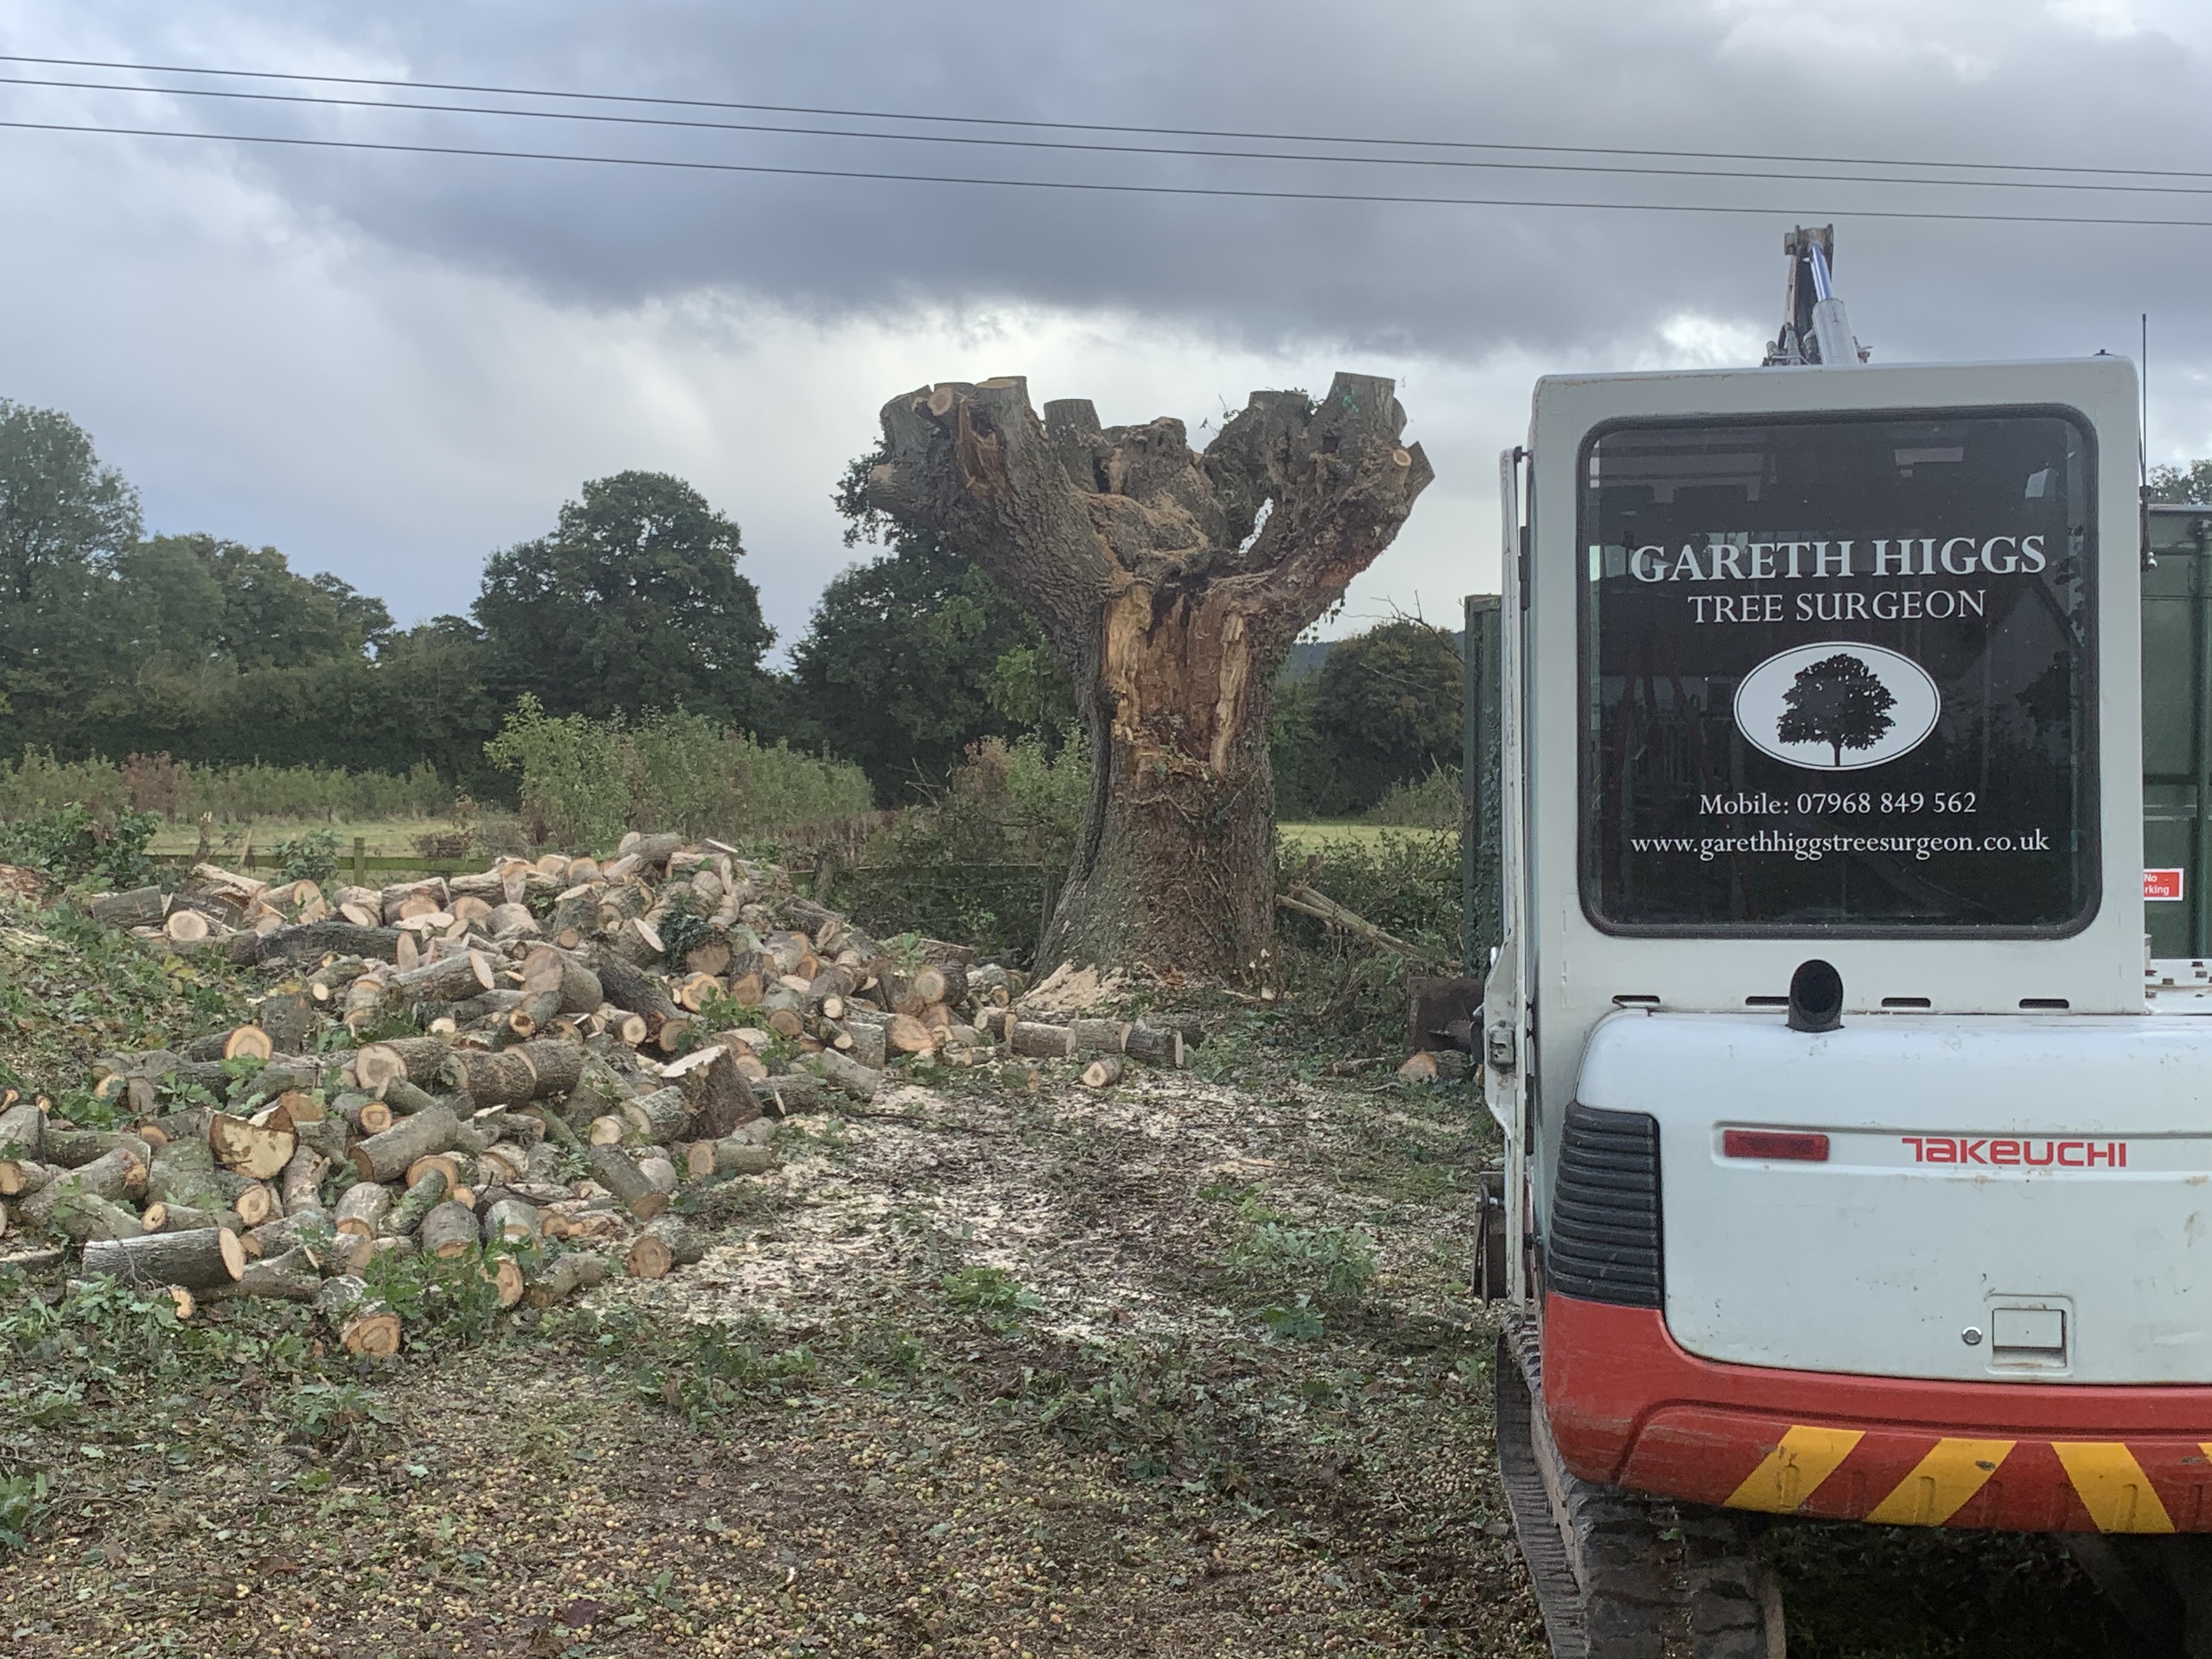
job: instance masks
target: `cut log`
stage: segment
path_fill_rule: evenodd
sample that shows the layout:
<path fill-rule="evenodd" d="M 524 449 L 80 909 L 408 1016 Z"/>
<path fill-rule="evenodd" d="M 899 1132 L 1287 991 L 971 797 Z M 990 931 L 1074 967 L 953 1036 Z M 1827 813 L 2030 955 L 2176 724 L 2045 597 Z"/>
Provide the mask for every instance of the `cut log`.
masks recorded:
<path fill-rule="evenodd" d="M 428 1212 L 447 1200 L 452 1190 L 451 1182 L 444 1167 L 431 1167 L 386 1212 L 382 1224 L 385 1236 L 410 1237 Z"/>
<path fill-rule="evenodd" d="M 1010 1045 L 1016 1054 L 1031 1058 L 1072 1058 L 1074 1053 L 1073 1032 L 1067 1027 L 1036 1022 L 1016 1020 L 1011 1025 Z"/>
<path fill-rule="evenodd" d="M 622 857 L 636 859 L 641 866 L 649 869 L 664 869 L 673 854 L 685 845 L 682 837 L 672 834 L 644 834 L 632 830 L 624 836 L 617 851 Z"/>
<path fill-rule="evenodd" d="M 299 962 L 317 961 L 330 954 L 392 963 L 396 959 L 398 934 L 396 929 L 355 926 L 348 921 L 325 921 L 280 928 L 268 934 L 242 933 L 228 940 L 226 949 L 230 960 L 250 967 L 275 960 Z"/>
<path fill-rule="evenodd" d="M 284 1167 L 278 1184 L 278 1195 L 287 1215 L 295 1215 L 304 1210 L 320 1209 L 319 1185 L 331 1161 L 313 1148 L 301 1145 Z"/>
<path fill-rule="evenodd" d="M 641 1220 L 651 1220 L 667 1209 L 668 1194 L 656 1188 L 626 1152 L 616 1146 L 594 1146 L 590 1152 L 590 1161 L 595 1180 Z"/>
<path fill-rule="evenodd" d="M 619 1008 L 643 1017 L 655 1030 L 662 1021 L 674 1018 L 677 1011 L 659 982 L 627 960 L 602 950 L 594 953 L 590 963 L 600 981 L 606 1000 Z"/>
<path fill-rule="evenodd" d="M 353 1161 L 362 1179 L 384 1182 L 397 1179 L 413 1162 L 427 1154 L 445 1152 L 454 1145 L 459 1135 L 460 1123 L 451 1109 L 439 1105 L 402 1120 L 391 1128 L 362 1141 L 353 1150 Z"/>
<path fill-rule="evenodd" d="M 862 1102 L 872 1098 L 881 1084 L 883 1073 L 861 1066 L 832 1049 L 805 1057 L 805 1063 L 828 1086 Z"/>
<path fill-rule="evenodd" d="M 541 1308 L 556 1305 L 578 1291 L 598 1285 L 606 1278 L 607 1264 L 604 1257 L 587 1252 L 574 1251 L 563 1253 L 528 1279 L 525 1297 L 532 1306 Z"/>
<path fill-rule="evenodd" d="M 480 1243 L 479 1227 L 472 1208 L 449 1200 L 434 1206 L 423 1218 L 417 1234 L 418 1245 L 424 1254 L 441 1260 L 449 1260 L 460 1255 Z"/>
<path fill-rule="evenodd" d="M 48 1124 L 45 1129 L 41 1144 L 41 1161 L 60 1168 L 70 1170 L 82 1169 L 121 1147 L 144 1146 L 138 1136 L 125 1131 L 83 1130 Z"/>
<path fill-rule="evenodd" d="M 681 1134 L 693 1115 L 684 1089 L 672 1085 L 623 1102 L 619 1113 L 627 1125 L 650 1143 L 665 1146 Z"/>
<path fill-rule="evenodd" d="M 932 963 L 924 967 L 914 975 L 909 987 L 911 994 L 925 1006 L 963 1002 L 967 996 L 967 973 L 964 966 L 956 963 Z"/>
<path fill-rule="evenodd" d="M 702 1139 L 717 1139 L 761 1116 L 760 1106 L 729 1047 L 718 1043 L 694 1052 L 664 1068 L 664 1080 L 683 1090 L 690 1109 L 690 1132 Z M 653 1137 L 664 1143 L 683 1130 L 680 1125 Z"/>
<path fill-rule="evenodd" d="M 434 1170 L 444 1175 L 453 1196 L 458 1197 L 464 1189 L 464 1181 L 466 1171 L 462 1158 L 453 1152 L 427 1153 L 413 1160 L 404 1173 L 401 1183 L 410 1189 Z"/>
<path fill-rule="evenodd" d="M 234 1210 L 204 1210 L 155 1200 L 146 1205 L 140 1214 L 141 1224 L 147 1234 L 185 1232 L 212 1228 L 226 1229 L 234 1234 L 243 1234 L 246 1224 Z"/>
<path fill-rule="evenodd" d="M 20 1100 L 0 1110 L 0 1158 L 40 1159 L 46 1117 L 34 1101 Z"/>
<path fill-rule="evenodd" d="M 325 1281 L 314 1257 L 307 1250 L 295 1249 L 281 1255 L 248 1261 L 238 1279 L 228 1286 L 213 1286 L 199 1293 L 202 1303 L 250 1297 L 313 1303 Z"/>
<path fill-rule="evenodd" d="M 386 1185 L 369 1180 L 358 1181 L 341 1195 L 337 1207 L 335 1224 L 337 1232 L 373 1238 L 383 1230 L 383 1222 L 395 1202 L 393 1194 Z"/>
<path fill-rule="evenodd" d="M 161 932 L 173 942 L 181 945 L 194 945 L 203 943 L 210 938 L 212 929 L 209 919 L 193 908 L 177 908 L 170 913 L 161 925 Z"/>
<path fill-rule="evenodd" d="M 297 1137 L 286 1119 L 280 1123 L 259 1124 L 219 1111 L 210 1115 L 207 1139 L 219 1166 L 261 1182 L 276 1179 L 283 1170 L 297 1150 Z"/>
<path fill-rule="evenodd" d="M 824 1109 L 823 1088 L 820 1079 L 805 1073 L 795 1073 L 773 1075 L 751 1081 L 756 1097 L 773 1104 L 780 1116 Z"/>
<path fill-rule="evenodd" d="M 395 974 L 388 981 L 390 1000 L 404 1006 L 430 1000 L 451 1002 L 500 988 L 489 959 L 480 951 L 468 951 L 430 961 L 416 968 Z"/>
<path fill-rule="evenodd" d="M 1132 1023 L 1106 1018 L 1077 1018 L 1071 1022 L 1069 1028 L 1077 1055 L 1110 1054 L 1116 1054 L 1124 1052 L 1127 1036 L 1133 1028 Z"/>
<path fill-rule="evenodd" d="M 394 1039 L 367 1045 L 356 1051 L 352 1062 L 357 1085 L 364 1092 L 382 1097 L 394 1081 L 406 1081 L 420 1086 L 436 1080 L 453 1051 L 450 1044 L 434 1036 Z"/>
<path fill-rule="evenodd" d="M 656 1191 L 669 1194 L 675 1193 L 680 1185 L 680 1176 L 672 1158 L 659 1154 L 656 1151 L 638 1158 L 636 1161 L 640 1171 Z"/>
<path fill-rule="evenodd" d="M 46 1165 L 23 1159 L 0 1158 L 0 1198 L 23 1198 L 38 1191 L 64 1173 L 58 1167 Z"/>
<path fill-rule="evenodd" d="M 483 924 L 499 939 L 509 939 L 520 937 L 534 937 L 541 932 L 538 921 L 525 905 L 516 902 L 503 902 L 492 906 Z"/>
<path fill-rule="evenodd" d="M 1105 1090 L 1121 1081 L 1125 1073 L 1126 1061 L 1121 1054 L 1105 1054 L 1093 1060 L 1083 1070 L 1080 1079 L 1085 1086 L 1096 1090 Z"/>
<path fill-rule="evenodd" d="M 325 1281 L 314 1301 L 318 1310 L 337 1329 L 341 1346 L 356 1357 L 386 1358 L 398 1352 L 402 1333 L 398 1316 L 369 1297 L 365 1282 L 350 1274 Z"/>
<path fill-rule="evenodd" d="M 886 1049 L 906 1054 L 933 1054 L 938 1045 L 936 1036 L 927 1025 L 912 1014 L 900 1013 L 893 1016 L 882 1031 Z"/>
<path fill-rule="evenodd" d="M 696 1143 L 694 1150 L 702 1146 L 709 1151 L 709 1168 L 702 1173 L 732 1176 L 763 1174 L 775 1164 L 772 1149 L 767 1145 L 743 1136 L 731 1136 L 709 1143 Z"/>
<path fill-rule="evenodd" d="M 72 1188 L 65 1182 L 58 1182 L 34 1196 L 22 1206 L 22 1219 L 51 1233 L 78 1242 L 136 1238 L 145 1231 L 138 1214 L 121 1203 Z"/>
<path fill-rule="evenodd" d="M 520 1105 L 539 1097 L 567 1094 L 577 1086 L 582 1073 L 583 1048 L 574 1041 L 536 1040 L 497 1051 L 453 1050 L 439 1074 L 445 1084 L 469 1095 L 480 1106 L 497 1104 Z"/>
<path fill-rule="evenodd" d="M 126 1284 L 146 1289 L 174 1285 L 192 1291 L 237 1282 L 246 1266 L 246 1255 L 236 1233 L 220 1227 L 143 1236 L 137 1237 L 87 1241 L 83 1249 L 83 1266 L 87 1274 L 108 1274 Z"/>
<path fill-rule="evenodd" d="M 489 1243 L 515 1242 L 538 1237 L 542 1232 L 542 1216 L 539 1208 L 521 1198 L 510 1197 L 493 1203 L 485 1212 L 483 1223 L 483 1237 Z"/>
<path fill-rule="evenodd" d="M 168 908 L 168 896 L 159 886 L 147 886 L 123 892 L 106 894 L 92 899 L 87 908 L 89 915 L 105 926 L 126 931 L 137 927 L 155 927 L 161 925 Z"/>
<path fill-rule="evenodd" d="M 647 1279 L 663 1277 L 675 1267 L 694 1265 L 706 1254 L 707 1242 L 703 1236 L 673 1218 L 663 1216 L 641 1230 L 624 1255 L 625 1270 L 631 1277 Z"/>
<path fill-rule="evenodd" d="M 1182 1032 L 1173 1027 L 1155 1028 L 1139 1022 L 1125 1035 L 1124 1053 L 1147 1063 L 1170 1069 L 1180 1069 L 1185 1065 L 1185 1045 Z"/>
<path fill-rule="evenodd" d="M 394 1079 L 385 1086 L 380 1103 L 389 1110 L 392 1119 L 411 1115 L 441 1104 L 454 1111 L 457 1117 L 465 1116 L 475 1109 L 465 1096 L 438 1097 L 407 1080 Z"/>

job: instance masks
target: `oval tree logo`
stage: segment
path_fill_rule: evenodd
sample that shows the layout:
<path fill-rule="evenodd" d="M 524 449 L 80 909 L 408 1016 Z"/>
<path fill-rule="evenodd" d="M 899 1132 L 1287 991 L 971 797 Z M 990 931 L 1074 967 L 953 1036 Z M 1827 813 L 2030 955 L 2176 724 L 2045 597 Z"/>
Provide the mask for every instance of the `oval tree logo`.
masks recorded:
<path fill-rule="evenodd" d="M 1917 663 L 1895 651 L 1856 641 L 1832 641 L 1793 647 L 1765 659 L 1743 678 L 1734 699 L 1734 716 L 1739 730 L 1756 748 L 1792 766 L 1820 770 L 1850 770 L 1880 765 L 1911 751 L 1932 732 L 1941 710 L 1941 695 L 1932 678 Z"/>

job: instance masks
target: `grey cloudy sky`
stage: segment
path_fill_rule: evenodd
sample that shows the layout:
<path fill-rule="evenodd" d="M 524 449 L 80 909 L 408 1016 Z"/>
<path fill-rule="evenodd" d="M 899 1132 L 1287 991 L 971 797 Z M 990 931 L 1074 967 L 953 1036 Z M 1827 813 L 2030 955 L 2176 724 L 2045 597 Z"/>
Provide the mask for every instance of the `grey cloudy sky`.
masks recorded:
<path fill-rule="evenodd" d="M 1547 4 L 1127 0 L 1121 6 L 813 0 L 809 3 L 0 3 L 0 51 L 17 54 L 1060 122 L 2100 168 L 2208 169 L 2197 180 L 2075 174 L 2136 193 L 1855 183 L 1808 162 L 1771 181 L 1146 155 L 210 100 L 76 88 L 0 85 L 0 119 L 1041 179 L 1757 207 L 1742 216 L 1149 196 L 694 172 L 0 129 L 0 395 L 70 410 L 144 492 L 150 526 L 265 542 L 386 597 L 404 620 L 466 607 L 487 552 L 544 530 L 582 479 L 632 465 L 684 475 L 744 526 L 749 570 L 787 644 L 846 552 L 827 492 L 890 394 L 929 380 L 1026 373 L 1035 398 L 1090 396 L 1109 422 L 1178 414 L 1196 428 L 1261 386 L 1322 385 L 1337 368 L 1393 374 L 1439 476 L 1395 547 L 1356 586 L 1342 628 L 1401 607 L 1442 619 L 1494 579 L 1494 456 L 1524 426 L 1529 382 L 1543 371 L 1753 362 L 1780 309 L 1780 233 L 1794 222 L 1838 223 L 1838 275 L 1858 335 L 1885 360 L 2131 351 L 2140 311 L 2153 314 L 2153 459 L 2212 455 L 2212 318 L 2202 299 L 2212 229 L 1946 223 L 1866 217 L 1875 209 L 2212 219 L 2212 7 L 2172 0 L 1552 0 Z M 176 77 L 0 64 L 0 76 L 182 85 Z M 882 131 L 870 120 L 692 111 L 692 118 Z M 403 91 L 201 81 L 197 85 L 399 101 Z M 939 125 L 940 136 L 1188 143 Z M 1440 150 L 1431 158 L 1593 165 L 1593 156 Z M 1343 154 L 1343 145 L 1226 145 Z"/>

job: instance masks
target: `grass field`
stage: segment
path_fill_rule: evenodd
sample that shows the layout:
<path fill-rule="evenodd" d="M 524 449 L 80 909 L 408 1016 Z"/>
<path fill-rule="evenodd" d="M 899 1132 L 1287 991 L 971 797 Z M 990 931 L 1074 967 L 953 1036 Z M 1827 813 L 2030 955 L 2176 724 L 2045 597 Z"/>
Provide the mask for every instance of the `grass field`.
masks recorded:
<path fill-rule="evenodd" d="M 335 822 L 265 820 L 252 823 L 218 823 L 214 830 L 210 852 L 216 862 L 240 856 L 249 839 L 257 854 L 272 852 L 278 843 L 326 829 L 337 836 L 341 860 L 350 855 L 356 837 L 362 838 L 370 856 L 393 856 L 416 854 L 418 837 L 450 830 L 451 824 L 442 818 L 422 817 Z M 191 854 L 198 845 L 199 826 L 186 819 L 165 825 L 154 837 L 149 849 L 156 858 Z"/>
<path fill-rule="evenodd" d="M 1373 845 L 1387 836 L 1443 839 L 1450 835 L 1450 830 L 1344 822 L 1279 823 L 1277 827 L 1279 835 L 1289 844 L 1316 848 L 1333 842 Z"/>

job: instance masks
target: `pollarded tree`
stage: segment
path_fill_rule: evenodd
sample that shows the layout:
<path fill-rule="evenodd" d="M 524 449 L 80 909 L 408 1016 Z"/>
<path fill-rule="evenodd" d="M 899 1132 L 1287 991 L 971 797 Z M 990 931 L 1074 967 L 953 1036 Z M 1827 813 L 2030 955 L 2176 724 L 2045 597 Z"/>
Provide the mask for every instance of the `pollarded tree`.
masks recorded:
<path fill-rule="evenodd" d="M 1093 787 L 1075 860 L 1046 942 L 1049 956 L 1096 961 L 1133 960 L 1232 975 L 1249 972 L 1273 935 L 1272 791 L 1267 738 L 1273 678 L 1298 633 L 1331 607 L 1389 543 L 1433 473 L 1418 447 L 1400 444 L 1405 417 L 1389 380 L 1339 374 L 1322 400 L 1299 392 L 1256 392 L 1200 455 L 1175 419 L 1103 430 L 1089 401 L 1056 400 L 1037 418 L 1020 377 L 926 387 L 894 399 L 882 410 L 886 458 L 870 477 L 869 502 L 904 526 L 933 533 L 993 575 L 1035 618 L 1072 684 L 1091 746 Z"/>

